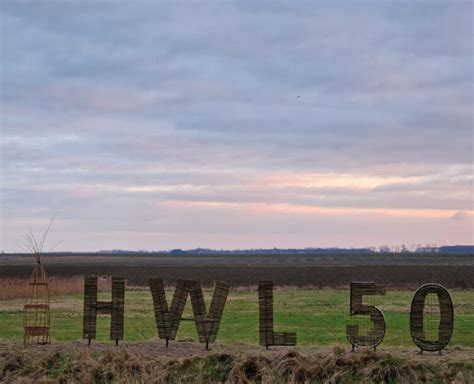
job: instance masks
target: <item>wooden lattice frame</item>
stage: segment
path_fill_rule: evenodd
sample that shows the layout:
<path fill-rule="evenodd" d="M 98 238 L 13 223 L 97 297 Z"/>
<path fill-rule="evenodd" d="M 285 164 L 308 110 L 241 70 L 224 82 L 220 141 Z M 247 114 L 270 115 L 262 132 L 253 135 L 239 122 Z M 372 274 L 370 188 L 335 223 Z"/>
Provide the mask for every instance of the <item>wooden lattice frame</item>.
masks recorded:
<path fill-rule="evenodd" d="M 120 277 L 112 277 L 112 301 L 97 301 L 97 276 L 86 276 L 84 279 L 84 303 L 83 326 L 83 339 L 87 339 L 89 344 L 96 338 L 96 332 L 97 314 L 111 314 L 110 340 L 115 340 L 116 345 L 118 345 L 119 340 L 123 340 L 124 332 L 125 279 Z"/>
<path fill-rule="evenodd" d="M 441 352 L 449 343 L 452 336 L 454 324 L 454 308 L 452 299 L 447 289 L 443 285 L 432 283 L 421 285 L 415 293 L 411 303 L 410 318 L 410 333 L 415 344 L 423 351 L 437 351 Z M 440 322 L 438 330 L 439 338 L 435 341 L 425 340 L 424 327 L 423 321 L 426 296 L 431 293 L 436 294 L 439 300 L 440 316 Z"/>
<path fill-rule="evenodd" d="M 260 345 L 264 346 L 268 349 L 269 346 L 291 346 L 296 345 L 296 333 L 292 332 L 274 332 L 273 323 L 273 281 L 260 281 L 258 285 L 259 305 L 259 333 Z"/>
<path fill-rule="evenodd" d="M 159 338 L 166 340 L 166 346 L 168 346 L 170 340 L 175 340 L 179 326 L 181 320 L 185 320 L 182 316 L 188 295 L 190 295 L 194 319 L 187 319 L 195 321 L 197 331 L 200 342 L 205 343 L 207 350 L 210 343 L 214 342 L 216 339 L 230 287 L 230 285 L 224 282 L 216 282 L 209 311 L 207 312 L 200 282 L 196 280 L 178 280 L 171 304 L 169 309 L 162 278 L 149 279 L 150 288 L 153 300 L 155 317 Z"/>
<path fill-rule="evenodd" d="M 37 255 L 37 263 L 30 277 L 29 286 L 30 291 L 27 301 L 24 305 L 23 314 L 24 344 L 51 344 L 50 327 L 50 319 L 49 290 L 47 276 L 41 261 L 40 255 Z"/>
<path fill-rule="evenodd" d="M 363 304 L 363 296 L 370 295 L 385 295 L 385 288 L 378 286 L 373 282 L 358 282 L 352 281 L 350 287 L 350 315 L 368 315 L 373 326 L 367 335 L 360 335 L 358 325 L 347 325 L 346 330 L 346 336 L 348 340 L 352 345 L 354 351 L 354 347 L 372 347 L 375 349 L 382 341 L 385 335 L 386 329 L 386 325 L 383 312 L 375 306 L 371 306 Z"/>
<path fill-rule="evenodd" d="M 51 342 L 49 291 L 48 281 L 46 273 L 42 263 L 42 256 L 45 243 L 48 234 L 52 226 L 54 220 L 54 216 L 40 239 L 36 238 L 31 228 L 25 235 L 23 240 L 20 242 L 20 246 L 27 251 L 32 253 L 35 259 L 36 264 L 29 281 L 29 295 L 23 309 L 24 344 L 50 344 Z"/>

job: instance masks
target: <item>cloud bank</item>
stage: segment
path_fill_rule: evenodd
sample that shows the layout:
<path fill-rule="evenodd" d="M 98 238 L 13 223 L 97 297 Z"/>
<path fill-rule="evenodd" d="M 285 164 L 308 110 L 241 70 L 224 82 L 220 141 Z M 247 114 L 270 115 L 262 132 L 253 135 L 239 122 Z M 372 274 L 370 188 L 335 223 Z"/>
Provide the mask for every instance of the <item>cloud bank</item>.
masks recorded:
<path fill-rule="evenodd" d="M 372 1 L 350 5 L 339 2 L 223 2 L 41 2 L 4 0 L 1 5 L 1 250 L 18 251 L 17 240 L 29 225 L 41 230 L 55 213 L 57 218 L 52 237 L 62 240 L 61 248 L 75 250 L 94 250 L 103 248 L 158 249 L 201 247 L 230 248 L 332 246 L 361 246 L 387 244 L 473 243 L 473 79 L 472 2 L 423 1 L 401 4 Z"/>

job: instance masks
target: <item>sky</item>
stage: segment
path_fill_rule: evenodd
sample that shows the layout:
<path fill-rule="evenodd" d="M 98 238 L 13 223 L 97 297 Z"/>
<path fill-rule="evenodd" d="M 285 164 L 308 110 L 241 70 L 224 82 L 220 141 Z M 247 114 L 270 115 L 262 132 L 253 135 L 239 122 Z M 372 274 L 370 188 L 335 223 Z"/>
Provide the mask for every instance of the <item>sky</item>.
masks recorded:
<path fill-rule="evenodd" d="M 92 251 L 102 249 L 134 249 L 161 250 L 177 248 L 348 247 L 412 244 L 473 244 L 473 3 L 469 1 L 291 1 L 43 1 L 1 0 L 1 195 L 0 250 L 18 252 L 20 239 L 30 226 L 39 235 L 54 214 L 55 220 L 47 242 L 57 250 Z"/>

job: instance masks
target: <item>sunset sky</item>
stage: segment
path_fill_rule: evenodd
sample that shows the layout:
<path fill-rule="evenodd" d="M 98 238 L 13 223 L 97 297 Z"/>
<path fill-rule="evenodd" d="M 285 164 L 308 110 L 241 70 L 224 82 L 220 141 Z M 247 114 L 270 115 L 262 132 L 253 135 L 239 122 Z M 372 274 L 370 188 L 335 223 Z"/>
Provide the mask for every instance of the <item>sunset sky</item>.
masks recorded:
<path fill-rule="evenodd" d="M 473 244 L 473 6 L 471 1 L 341 2 L 169 1 L 1 1 L 1 197 L 0 250 L 17 252 L 19 240 L 30 224 L 37 233 L 46 227 L 53 214 L 56 218 L 48 244 L 60 243 L 56 250 L 143 249 L 153 250 L 202 247 L 230 249 L 264 247 L 350 247 L 411 244 Z"/>

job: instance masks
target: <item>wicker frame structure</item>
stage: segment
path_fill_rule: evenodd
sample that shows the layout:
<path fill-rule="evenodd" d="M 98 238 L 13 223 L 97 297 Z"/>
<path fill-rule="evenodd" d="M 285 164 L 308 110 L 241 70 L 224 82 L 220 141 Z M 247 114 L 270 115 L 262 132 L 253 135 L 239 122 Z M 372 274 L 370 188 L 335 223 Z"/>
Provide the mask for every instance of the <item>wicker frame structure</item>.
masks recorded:
<path fill-rule="evenodd" d="M 441 355 L 441 350 L 445 348 L 449 343 L 452 336 L 454 324 L 454 308 L 452 299 L 447 289 L 440 284 L 430 283 L 425 284 L 418 288 L 414 295 L 411 303 L 410 318 L 410 333 L 415 344 L 420 348 L 421 352 L 426 351 L 434 352 L 438 350 Z M 438 339 L 434 341 L 426 339 L 424 327 L 424 314 L 426 299 L 428 294 L 436 294 L 438 299 L 440 312 L 440 320 L 438 328 Z"/>
<path fill-rule="evenodd" d="M 46 239 L 54 221 L 54 215 L 40 240 L 36 238 L 31 228 L 24 236 L 24 238 L 20 245 L 25 250 L 32 253 L 35 259 L 36 263 L 29 281 L 29 295 L 23 309 L 24 344 L 50 344 L 51 342 L 49 292 L 48 279 L 41 259 Z"/>
<path fill-rule="evenodd" d="M 125 279 L 120 277 L 112 277 L 112 301 L 97 301 L 97 276 L 86 276 L 84 279 L 84 301 L 83 324 L 83 339 L 87 339 L 90 346 L 92 340 L 96 338 L 96 332 L 97 314 L 111 314 L 110 340 L 115 340 L 115 344 L 118 345 L 119 340 L 123 340 L 124 330 L 124 311 Z"/>
<path fill-rule="evenodd" d="M 162 278 L 149 279 L 150 290 L 152 295 L 156 322 L 159 338 L 166 340 L 166 348 L 169 344 L 169 340 L 175 340 L 179 326 L 181 320 L 193 320 L 195 321 L 197 331 L 200 342 L 205 343 L 207 349 L 209 348 L 209 344 L 215 342 L 219 328 L 227 298 L 230 288 L 229 284 L 222 282 L 216 282 L 214 289 L 209 311 L 208 313 L 206 307 L 200 282 L 196 280 L 178 280 L 171 304 L 169 308 L 166 298 L 164 286 Z M 182 316 L 188 295 L 190 296 L 194 318 L 190 319 L 185 319 Z"/>
<path fill-rule="evenodd" d="M 353 281 L 350 285 L 350 316 L 361 315 L 369 316 L 372 323 L 372 328 L 368 331 L 367 335 L 359 335 L 359 325 L 347 325 L 346 330 L 346 334 L 347 340 L 351 343 L 353 352 L 356 347 L 373 347 L 375 351 L 376 348 L 382 341 L 385 335 L 386 329 L 386 325 L 383 312 L 378 307 L 363 304 L 363 296 L 370 295 L 385 295 L 386 291 L 383 287 L 378 286 L 373 282 L 357 282 Z"/>
<path fill-rule="evenodd" d="M 259 335 L 260 345 L 264 346 L 268 349 L 269 346 L 292 346 L 296 345 L 296 333 L 292 332 L 274 332 L 273 323 L 273 281 L 260 281 L 258 285 L 259 305 Z"/>
<path fill-rule="evenodd" d="M 37 263 L 30 277 L 29 286 L 30 292 L 27 301 L 24 305 L 23 312 L 24 344 L 51 344 L 50 327 L 50 317 L 49 290 L 47 276 L 44 268 L 41 262 L 41 257 L 39 253 L 35 255 Z"/>

